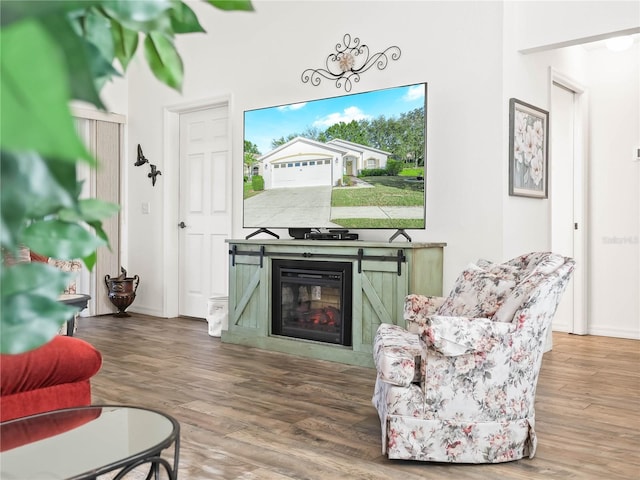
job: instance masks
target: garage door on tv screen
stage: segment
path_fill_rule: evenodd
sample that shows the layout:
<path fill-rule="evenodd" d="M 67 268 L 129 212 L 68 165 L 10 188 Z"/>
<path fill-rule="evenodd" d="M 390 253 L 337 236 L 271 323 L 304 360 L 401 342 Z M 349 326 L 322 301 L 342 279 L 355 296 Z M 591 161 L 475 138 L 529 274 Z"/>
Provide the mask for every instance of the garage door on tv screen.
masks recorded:
<path fill-rule="evenodd" d="M 243 227 L 248 228 L 277 229 L 303 228 L 350 229 L 423 229 L 425 224 L 426 122 L 427 83 L 420 83 L 366 92 L 244 111 L 244 176 Z"/>

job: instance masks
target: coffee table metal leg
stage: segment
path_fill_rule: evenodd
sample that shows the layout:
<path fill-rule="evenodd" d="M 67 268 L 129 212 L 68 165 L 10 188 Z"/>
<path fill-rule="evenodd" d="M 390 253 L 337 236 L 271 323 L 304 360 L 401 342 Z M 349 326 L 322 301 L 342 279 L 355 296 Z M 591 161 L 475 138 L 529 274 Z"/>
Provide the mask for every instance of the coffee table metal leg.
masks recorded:
<path fill-rule="evenodd" d="M 178 430 L 176 436 L 176 438 L 174 444 L 174 461 L 173 468 L 174 480 L 177 480 L 178 476 L 179 459 L 180 443 L 180 438 L 179 425 L 177 426 Z"/>

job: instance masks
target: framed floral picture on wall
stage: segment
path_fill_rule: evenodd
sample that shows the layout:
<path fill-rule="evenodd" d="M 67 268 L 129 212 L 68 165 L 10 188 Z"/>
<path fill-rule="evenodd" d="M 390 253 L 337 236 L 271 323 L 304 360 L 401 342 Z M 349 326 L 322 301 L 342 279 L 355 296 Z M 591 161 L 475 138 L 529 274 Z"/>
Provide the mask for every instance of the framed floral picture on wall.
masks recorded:
<path fill-rule="evenodd" d="M 509 107 L 509 194 L 513 196 L 522 196 L 538 198 L 548 198 L 548 147 L 549 125 L 549 112 L 511 97 Z"/>

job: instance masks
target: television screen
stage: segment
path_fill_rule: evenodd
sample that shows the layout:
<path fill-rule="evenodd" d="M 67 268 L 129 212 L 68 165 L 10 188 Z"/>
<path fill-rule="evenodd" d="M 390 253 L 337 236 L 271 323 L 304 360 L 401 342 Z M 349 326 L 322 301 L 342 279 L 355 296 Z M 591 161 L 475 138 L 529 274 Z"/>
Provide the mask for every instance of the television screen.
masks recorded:
<path fill-rule="evenodd" d="M 397 87 L 244 111 L 244 179 L 243 224 L 244 228 L 357 229 L 423 229 L 425 224 L 426 111 L 427 83 Z"/>

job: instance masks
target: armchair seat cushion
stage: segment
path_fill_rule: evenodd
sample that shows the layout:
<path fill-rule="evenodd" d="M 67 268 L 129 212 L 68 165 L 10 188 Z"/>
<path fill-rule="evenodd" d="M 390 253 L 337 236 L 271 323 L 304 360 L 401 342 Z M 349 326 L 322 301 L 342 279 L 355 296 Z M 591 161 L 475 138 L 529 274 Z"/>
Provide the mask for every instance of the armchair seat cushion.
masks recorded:
<path fill-rule="evenodd" d="M 506 336 L 514 332 L 518 325 L 511 323 L 494 322 L 489 319 L 482 318 L 451 317 L 435 315 L 428 318 L 424 333 L 427 344 L 443 355 L 448 356 L 456 356 L 471 353 L 488 353 L 498 344 L 504 343 Z"/>

